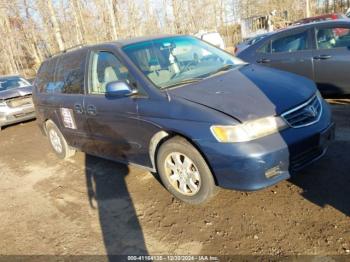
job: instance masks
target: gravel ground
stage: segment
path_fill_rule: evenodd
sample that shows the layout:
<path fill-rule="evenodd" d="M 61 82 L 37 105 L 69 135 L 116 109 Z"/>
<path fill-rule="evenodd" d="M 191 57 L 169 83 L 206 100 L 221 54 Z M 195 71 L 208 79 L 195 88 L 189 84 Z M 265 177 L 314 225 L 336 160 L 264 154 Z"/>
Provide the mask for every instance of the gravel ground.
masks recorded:
<path fill-rule="evenodd" d="M 334 118 L 337 125 L 336 139 L 323 159 L 304 170 L 292 179 L 258 192 L 246 193 L 228 190 L 220 190 L 217 196 L 210 202 L 201 206 L 192 206 L 179 202 L 169 194 L 152 174 L 140 169 L 119 164 L 79 153 L 70 160 L 64 161 L 57 159 L 50 149 L 46 138 L 42 136 L 34 121 L 5 128 L 0 135 L 0 222 L 0 254 L 32 255 L 45 254 L 75 255 L 100 254 L 155 254 L 276 255 L 329 255 L 350 254 L 350 100 L 339 100 L 329 100 L 333 104 Z"/>

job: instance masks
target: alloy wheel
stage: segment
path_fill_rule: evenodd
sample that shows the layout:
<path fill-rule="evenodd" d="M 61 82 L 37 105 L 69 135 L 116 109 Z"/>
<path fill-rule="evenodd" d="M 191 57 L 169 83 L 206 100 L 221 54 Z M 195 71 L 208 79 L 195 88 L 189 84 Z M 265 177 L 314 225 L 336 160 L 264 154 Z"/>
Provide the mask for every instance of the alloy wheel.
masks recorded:
<path fill-rule="evenodd" d="M 55 151 L 59 153 L 62 153 L 63 148 L 62 145 L 61 140 L 57 132 L 55 131 L 57 130 L 52 129 L 49 131 L 49 135 L 51 143 Z"/>
<path fill-rule="evenodd" d="M 164 165 L 165 165 L 166 174 L 169 180 L 171 185 L 179 192 L 184 195 L 191 196 L 197 194 L 200 189 L 201 185 L 201 179 L 200 174 L 198 169 L 194 163 L 189 157 L 182 153 L 177 152 L 173 152 L 166 157 Z"/>

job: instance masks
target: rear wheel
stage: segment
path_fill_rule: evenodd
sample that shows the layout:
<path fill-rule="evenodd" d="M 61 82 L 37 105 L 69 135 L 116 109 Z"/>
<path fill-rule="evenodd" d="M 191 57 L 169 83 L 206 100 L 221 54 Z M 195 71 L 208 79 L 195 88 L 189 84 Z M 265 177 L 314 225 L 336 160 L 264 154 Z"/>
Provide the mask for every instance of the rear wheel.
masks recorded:
<path fill-rule="evenodd" d="M 174 137 L 163 144 L 158 151 L 157 160 L 157 166 L 160 177 L 165 187 L 177 198 L 185 202 L 192 204 L 199 204 L 207 201 L 214 195 L 216 188 L 212 174 L 206 162 L 197 149 L 192 146 L 186 139 L 179 137 Z"/>
<path fill-rule="evenodd" d="M 55 153 L 58 157 L 62 159 L 66 159 L 74 155 L 75 154 L 75 150 L 70 147 L 67 143 L 64 137 L 60 131 L 54 123 L 50 119 L 46 124 L 46 128 L 49 141 L 52 148 Z"/>

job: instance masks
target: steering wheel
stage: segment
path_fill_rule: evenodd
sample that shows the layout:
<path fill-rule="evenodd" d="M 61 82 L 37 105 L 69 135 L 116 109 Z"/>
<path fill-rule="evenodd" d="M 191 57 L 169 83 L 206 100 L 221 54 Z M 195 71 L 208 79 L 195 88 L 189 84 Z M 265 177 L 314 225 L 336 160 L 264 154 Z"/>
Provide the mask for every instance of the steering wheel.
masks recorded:
<path fill-rule="evenodd" d="M 180 70 L 179 72 L 174 74 L 170 79 L 173 79 L 182 73 L 188 71 L 190 68 L 190 66 L 195 66 L 198 62 L 198 60 L 193 60 L 188 63 L 181 69 Z"/>

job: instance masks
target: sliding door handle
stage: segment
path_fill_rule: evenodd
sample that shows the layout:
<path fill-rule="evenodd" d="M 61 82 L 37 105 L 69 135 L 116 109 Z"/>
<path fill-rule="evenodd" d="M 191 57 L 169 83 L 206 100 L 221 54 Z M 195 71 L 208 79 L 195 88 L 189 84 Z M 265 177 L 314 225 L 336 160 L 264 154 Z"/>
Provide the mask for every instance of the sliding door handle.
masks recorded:
<path fill-rule="evenodd" d="M 326 60 L 332 58 L 332 56 L 330 55 L 320 55 L 320 59 L 322 60 Z"/>
<path fill-rule="evenodd" d="M 93 105 L 88 105 L 86 109 L 86 112 L 90 115 L 95 115 L 97 114 L 97 110 L 95 106 Z"/>
<path fill-rule="evenodd" d="M 81 104 L 74 104 L 74 111 L 78 114 L 82 114 L 83 112 L 83 108 Z"/>
<path fill-rule="evenodd" d="M 257 63 L 269 63 L 272 61 L 269 59 L 264 58 L 257 60 Z"/>

